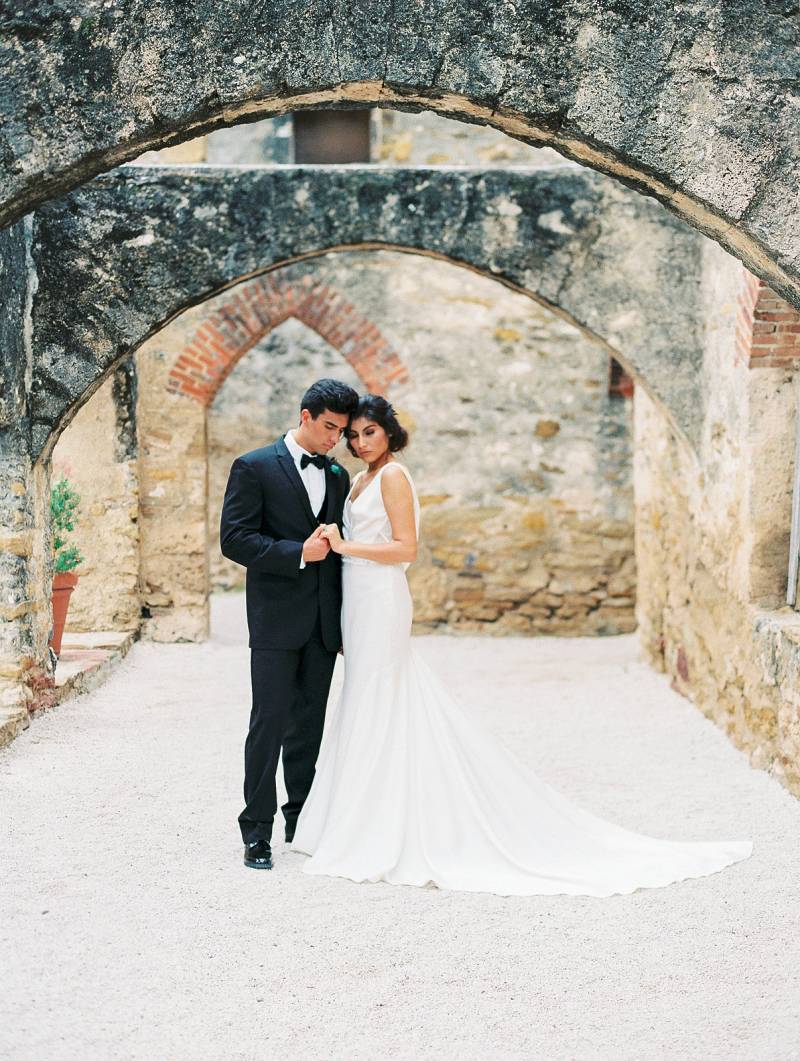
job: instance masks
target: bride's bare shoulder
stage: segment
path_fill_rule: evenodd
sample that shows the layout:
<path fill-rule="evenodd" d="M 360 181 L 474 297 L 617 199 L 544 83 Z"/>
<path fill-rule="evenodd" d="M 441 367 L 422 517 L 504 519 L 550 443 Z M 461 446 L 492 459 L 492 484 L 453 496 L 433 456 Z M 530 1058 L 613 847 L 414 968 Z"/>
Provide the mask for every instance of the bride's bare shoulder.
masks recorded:
<path fill-rule="evenodd" d="M 386 488 L 394 492 L 399 491 L 403 492 L 410 490 L 411 482 L 410 474 L 406 468 L 398 462 L 394 461 L 385 466 L 381 476 L 381 488 L 382 492 Z"/>

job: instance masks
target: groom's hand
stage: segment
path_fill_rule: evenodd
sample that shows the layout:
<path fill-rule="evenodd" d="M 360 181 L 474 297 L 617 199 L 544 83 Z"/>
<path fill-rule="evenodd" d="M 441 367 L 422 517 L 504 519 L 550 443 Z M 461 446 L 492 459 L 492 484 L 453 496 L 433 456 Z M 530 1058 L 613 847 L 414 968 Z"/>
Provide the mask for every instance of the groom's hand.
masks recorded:
<path fill-rule="evenodd" d="M 325 529 L 324 525 L 320 525 L 309 537 L 304 543 L 302 554 L 304 561 L 309 562 L 318 562 L 324 560 L 330 551 L 330 543 L 321 535 Z"/>

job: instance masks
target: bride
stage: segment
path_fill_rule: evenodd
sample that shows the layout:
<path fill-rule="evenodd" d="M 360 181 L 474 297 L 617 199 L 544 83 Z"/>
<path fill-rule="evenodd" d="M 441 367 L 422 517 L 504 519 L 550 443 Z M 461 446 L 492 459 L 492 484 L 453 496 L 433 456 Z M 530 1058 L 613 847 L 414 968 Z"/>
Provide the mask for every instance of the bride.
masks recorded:
<path fill-rule="evenodd" d="M 300 815 L 291 849 L 311 855 L 303 865 L 304 872 L 371 881 L 513 895 L 566 894 L 608 896 L 708 875 L 751 855 L 751 841 L 692 842 L 663 840 L 632 832 L 581 809 L 523 765 L 464 714 L 415 649 L 411 638 L 412 604 L 405 571 L 417 554 L 419 503 L 409 471 L 393 456 L 407 443 L 407 435 L 384 397 L 363 396 L 347 427 L 348 448 L 368 465 L 354 480 L 343 511 L 344 538 L 333 523 L 323 532 L 343 562 L 342 634 L 346 676 L 340 698 L 328 719 L 311 790 Z"/>

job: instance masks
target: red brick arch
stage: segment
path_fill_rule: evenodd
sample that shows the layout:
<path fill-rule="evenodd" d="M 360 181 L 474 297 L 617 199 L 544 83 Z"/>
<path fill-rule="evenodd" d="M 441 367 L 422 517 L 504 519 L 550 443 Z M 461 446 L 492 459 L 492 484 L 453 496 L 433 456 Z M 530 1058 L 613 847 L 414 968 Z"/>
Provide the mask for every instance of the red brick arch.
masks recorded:
<path fill-rule="evenodd" d="M 355 371 L 368 391 L 384 394 L 394 384 L 408 380 L 408 370 L 376 325 L 360 312 L 335 288 L 306 276 L 297 281 L 282 281 L 271 274 L 264 274 L 238 288 L 228 300 L 212 311 L 179 355 L 169 375 L 168 386 L 171 391 L 188 396 L 207 406 L 211 404 L 219 388 L 241 357 L 274 328 L 291 316 L 307 325 L 339 351 Z"/>
<path fill-rule="evenodd" d="M 747 269 L 743 269 L 743 283 L 739 298 L 739 313 L 737 323 L 737 359 L 746 363 L 750 368 L 783 367 L 797 367 L 800 363 L 800 312 L 775 293 L 764 281 L 752 275 Z"/>

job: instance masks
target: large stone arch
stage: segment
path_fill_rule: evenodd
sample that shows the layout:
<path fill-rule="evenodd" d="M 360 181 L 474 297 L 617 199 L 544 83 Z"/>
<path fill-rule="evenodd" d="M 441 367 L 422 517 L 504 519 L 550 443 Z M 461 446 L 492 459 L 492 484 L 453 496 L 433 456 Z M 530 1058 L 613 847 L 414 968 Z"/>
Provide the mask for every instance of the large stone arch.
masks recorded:
<path fill-rule="evenodd" d="M 280 0 L 267 6 L 239 2 L 186 7 L 141 0 L 99 8 L 80 0 L 56 9 L 42 0 L 34 0 L 5 20 L 7 44 L 0 54 L 3 91 L 0 101 L 0 157 L 5 172 L 0 223 L 11 222 L 33 207 L 151 148 L 176 143 L 215 128 L 299 108 L 346 103 L 433 110 L 470 122 L 489 124 L 530 143 L 543 143 L 652 195 L 718 241 L 792 302 L 800 301 L 797 194 L 800 145 L 800 115 L 795 104 L 800 47 L 800 31 L 793 6 L 748 0 L 712 0 L 700 5 L 574 0 L 560 6 L 541 0 L 487 6 L 474 0 L 443 0 L 421 6 L 408 0 L 370 0 L 357 6 Z"/>
<path fill-rule="evenodd" d="M 702 339 L 698 332 L 700 258 L 703 238 L 652 202 L 597 174 L 568 168 L 509 173 L 309 167 L 290 170 L 158 167 L 150 169 L 135 167 L 99 179 L 34 214 L 28 251 L 35 285 L 29 329 L 32 374 L 29 407 L 35 456 L 47 451 L 63 425 L 114 365 L 177 314 L 247 277 L 332 250 L 389 248 L 439 257 L 487 275 L 543 303 L 607 347 L 667 412 L 680 432 L 695 443 L 702 412 L 700 373 Z"/>

